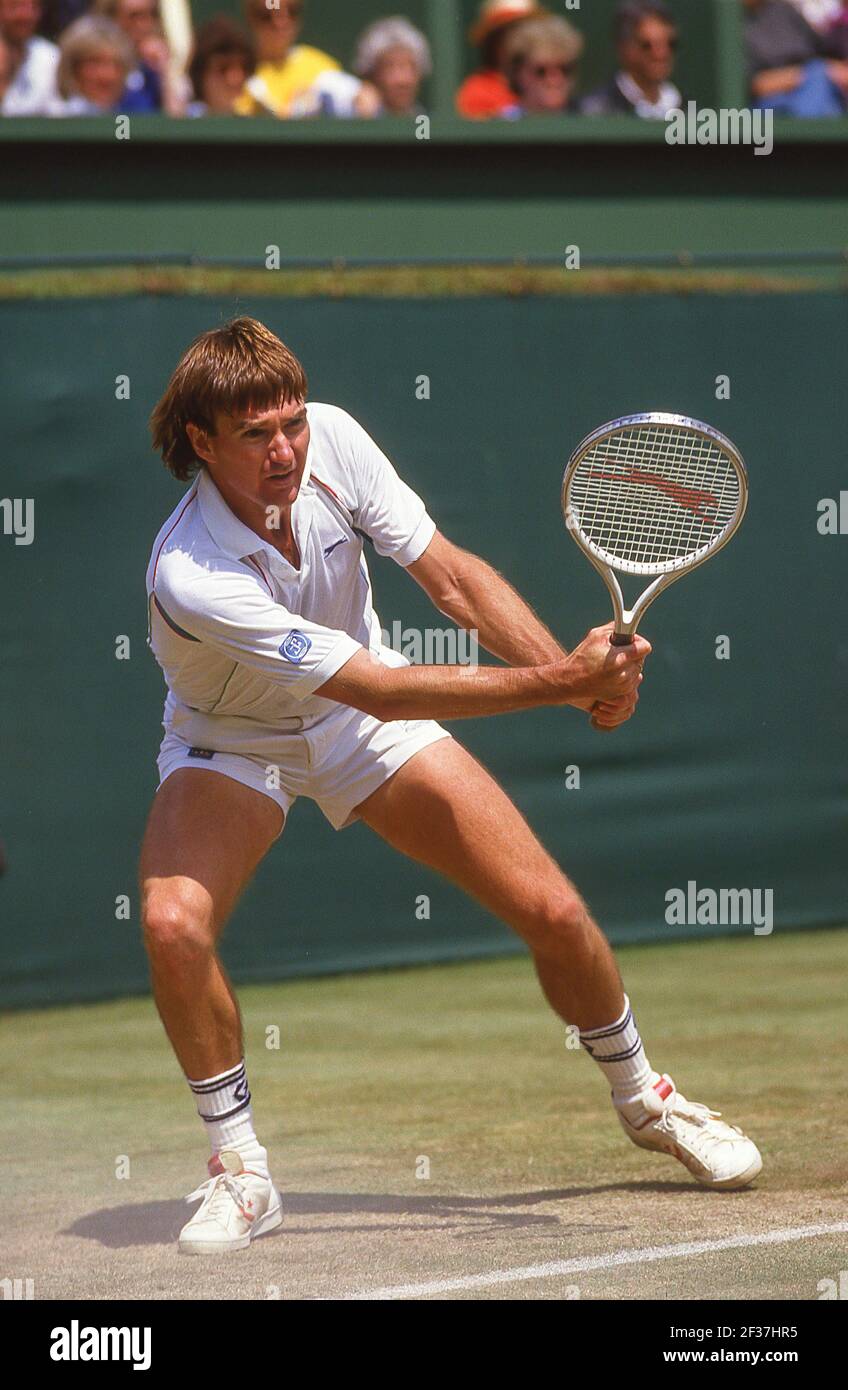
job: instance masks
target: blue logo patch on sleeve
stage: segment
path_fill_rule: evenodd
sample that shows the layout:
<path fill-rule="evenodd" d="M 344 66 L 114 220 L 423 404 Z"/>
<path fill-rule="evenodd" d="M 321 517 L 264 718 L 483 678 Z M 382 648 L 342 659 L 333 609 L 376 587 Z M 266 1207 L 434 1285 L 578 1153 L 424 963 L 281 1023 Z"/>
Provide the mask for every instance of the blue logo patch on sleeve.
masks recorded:
<path fill-rule="evenodd" d="M 292 630 L 281 645 L 279 651 L 284 657 L 294 664 L 300 664 L 312 645 L 311 640 L 298 630 Z"/>

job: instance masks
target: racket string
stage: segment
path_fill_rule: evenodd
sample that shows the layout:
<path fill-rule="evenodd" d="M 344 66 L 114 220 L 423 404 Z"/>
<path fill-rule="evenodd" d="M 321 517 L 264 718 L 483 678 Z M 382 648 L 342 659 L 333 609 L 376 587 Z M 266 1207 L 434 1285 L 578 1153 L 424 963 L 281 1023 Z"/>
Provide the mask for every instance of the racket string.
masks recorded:
<path fill-rule="evenodd" d="M 688 428 L 645 426 L 623 430 L 598 441 L 578 464 L 571 481 L 570 500 L 577 526 L 592 545 L 625 568 L 675 568 L 720 539 L 735 516 L 740 502 L 741 482 L 733 463 L 718 444 Z"/>

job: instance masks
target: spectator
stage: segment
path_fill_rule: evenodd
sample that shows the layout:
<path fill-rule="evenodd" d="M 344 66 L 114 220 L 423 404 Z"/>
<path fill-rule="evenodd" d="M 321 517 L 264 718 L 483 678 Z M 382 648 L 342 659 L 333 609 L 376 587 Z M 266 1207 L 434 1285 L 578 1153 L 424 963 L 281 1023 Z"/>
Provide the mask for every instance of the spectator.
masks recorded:
<path fill-rule="evenodd" d="M 259 59 L 256 71 L 249 80 L 235 107 L 238 114 L 256 115 L 261 114 L 285 117 L 295 114 L 294 107 L 306 97 L 316 80 L 324 73 L 340 71 L 340 65 L 331 57 L 318 49 L 296 43 L 303 22 L 304 0 L 249 0 L 245 0 L 248 23 L 255 40 Z"/>
<path fill-rule="evenodd" d="M 588 115 L 632 115 L 647 119 L 664 119 L 670 111 L 682 108 L 683 97 L 671 80 L 678 43 L 678 33 L 674 18 L 667 6 L 659 0 L 626 0 L 616 10 L 614 20 L 614 40 L 619 68 L 608 84 L 587 95 L 580 104 L 581 113 Z"/>
<path fill-rule="evenodd" d="M 135 62 L 127 80 L 127 86 L 122 98 L 121 111 L 142 114 L 160 111 L 164 108 L 172 115 L 183 115 L 184 100 L 175 99 L 168 89 L 169 50 L 163 33 L 158 0 L 95 0 L 95 11 L 113 20 L 125 34 L 135 55 Z"/>
<path fill-rule="evenodd" d="M 119 111 L 127 77 L 133 68 L 134 56 L 131 44 L 121 29 L 104 15 L 84 15 L 72 23 L 61 37 L 58 76 L 59 98 L 50 114 L 68 116 L 102 115 Z"/>
<path fill-rule="evenodd" d="M 48 114 L 57 97 L 56 77 L 59 63 L 59 48 L 36 34 L 42 15 L 40 0 L 0 0 L 0 31 L 10 54 L 10 78 L 2 102 L 2 114 L 9 116 L 28 116 Z"/>
<path fill-rule="evenodd" d="M 504 55 L 506 71 L 514 97 L 513 105 L 501 114 L 508 117 L 527 115 L 552 115 L 573 112 L 576 108 L 573 100 L 578 62 L 584 47 L 583 36 L 562 17 L 551 15 L 543 18 L 526 20 L 512 27 L 505 42 Z"/>
<path fill-rule="evenodd" d="M 197 32 L 188 70 L 194 100 L 188 105 L 186 114 L 190 116 L 233 114 L 237 100 L 256 67 L 256 53 L 252 39 L 234 20 L 224 15 L 219 15 L 201 25 Z"/>
<path fill-rule="evenodd" d="M 532 18 L 542 17 L 550 13 L 532 0 L 484 0 L 478 19 L 470 32 L 470 40 L 480 51 L 481 69 L 467 77 L 457 93 L 456 104 L 460 115 L 472 119 L 483 119 L 500 116 L 506 112 L 515 110 L 515 94 L 510 85 L 504 70 L 504 45 L 511 30 L 517 23 Z"/>
<path fill-rule="evenodd" d="M 297 117 L 323 115 L 337 117 L 415 116 L 424 113 L 418 99 L 421 82 L 430 73 L 432 65 L 429 45 L 424 35 L 405 18 L 397 16 L 375 21 L 359 37 L 353 65 L 356 76 L 339 71 L 322 72 L 303 96 L 292 103 L 289 114 Z"/>
<path fill-rule="evenodd" d="M 373 115 L 414 116 L 423 113 L 424 109 L 419 100 L 420 83 L 433 71 L 429 44 L 424 35 L 404 17 L 393 17 L 378 21 L 367 27 L 360 36 L 353 64 L 353 71 L 376 91 L 376 105 L 373 109 Z"/>
<path fill-rule="evenodd" d="M 755 108 L 772 108 L 776 113 L 804 117 L 823 117 L 843 114 L 848 87 L 848 63 L 835 57 L 838 48 L 833 37 L 818 34 L 787 0 L 743 0 L 745 7 L 745 30 L 751 90 Z"/>
<path fill-rule="evenodd" d="M 337 118 L 370 117 L 380 114 L 380 102 L 377 90 L 351 74 L 338 70 L 323 72 L 307 91 L 292 100 L 288 113 L 289 118 L 305 118 L 325 116 Z"/>

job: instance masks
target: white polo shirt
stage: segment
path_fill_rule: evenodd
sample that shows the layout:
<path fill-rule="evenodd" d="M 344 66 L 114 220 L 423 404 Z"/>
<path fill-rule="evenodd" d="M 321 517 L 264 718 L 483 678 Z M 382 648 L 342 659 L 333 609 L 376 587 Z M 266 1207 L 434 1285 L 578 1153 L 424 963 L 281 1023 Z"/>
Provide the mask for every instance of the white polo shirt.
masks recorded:
<path fill-rule="evenodd" d="M 340 708 L 313 693 L 363 647 L 391 665 L 405 664 L 402 657 L 383 647 L 362 545 L 367 537 L 377 552 L 406 567 L 422 556 L 437 529 L 419 496 L 403 482 L 365 430 L 346 412 L 332 405 L 311 403 L 306 406 L 311 435 L 304 475 L 290 518 L 301 559 L 300 571 L 234 515 L 204 469 L 157 535 L 147 573 L 150 643 L 168 686 L 163 725 L 193 747 L 265 755 L 275 736 L 310 726 Z"/>

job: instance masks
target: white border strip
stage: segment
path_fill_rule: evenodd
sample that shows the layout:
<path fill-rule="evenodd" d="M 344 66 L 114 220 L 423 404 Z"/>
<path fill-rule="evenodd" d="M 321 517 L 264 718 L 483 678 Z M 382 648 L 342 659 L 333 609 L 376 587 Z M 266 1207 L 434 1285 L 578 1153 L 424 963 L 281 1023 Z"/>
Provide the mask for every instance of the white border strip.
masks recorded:
<path fill-rule="evenodd" d="M 785 1243 L 848 1232 L 848 1221 L 824 1225 L 815 1225 L 771 1231 L 760 1234 L 661 1246 L 653 1246 L 602 1255 L 492 1271 L 484 1274 L 444 1279 L 430 1282 L 387 1287 L 343 1296 L 346 1300 L 366 1301 L 422 1298 L 455 1290 L 479 1289 L 516 1282 L 545 1279 L 625 1266 L 713 1253 L 719 1251 Z"/>

